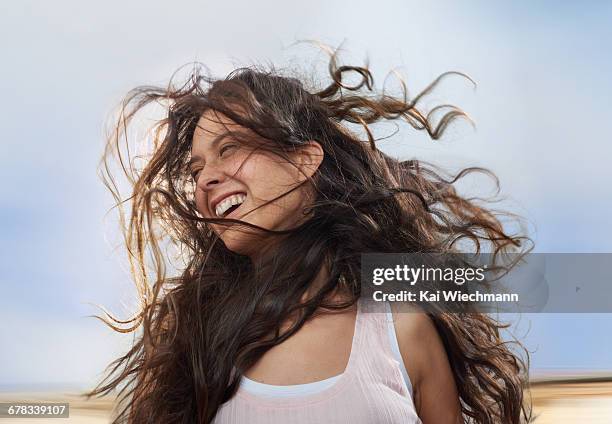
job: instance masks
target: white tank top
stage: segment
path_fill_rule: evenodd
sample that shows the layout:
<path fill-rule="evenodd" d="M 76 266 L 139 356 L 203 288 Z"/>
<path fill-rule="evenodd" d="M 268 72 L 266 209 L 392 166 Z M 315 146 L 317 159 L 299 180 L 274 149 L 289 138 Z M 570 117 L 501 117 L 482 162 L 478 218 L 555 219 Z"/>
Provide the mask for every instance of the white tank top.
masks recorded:
<path fill-rule="evenodd" d="M 342 374 L 318 382 L 289 386 L 277 386 L 260 383 L 244 377 L 234 397 L 221 406 L 213 422 L 217 424 L 233 423 L 270 424 L 350 423 L 355 424 L 422 424 L 416 413 L 412 397 L 412 387 L 400 354 L 389 304 L 360 299 L 357 304 L 357 314 L 351 351 L 347 367 Z"/>

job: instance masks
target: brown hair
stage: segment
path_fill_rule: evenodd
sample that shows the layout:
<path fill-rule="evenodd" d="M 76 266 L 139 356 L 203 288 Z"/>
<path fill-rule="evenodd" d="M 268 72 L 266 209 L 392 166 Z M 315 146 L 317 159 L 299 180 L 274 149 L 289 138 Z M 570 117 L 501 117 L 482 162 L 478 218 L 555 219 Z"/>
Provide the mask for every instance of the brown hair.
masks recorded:
<path fill-rule="evenodd" d="M 518 247 L 529 238 L 505 233 L 500 214 L 458 194 L 453 184 L 468 174 L 481 173 L 497 179 L 483 168 L 469 168 L 451 176 L 432 165 L 415 159 L 400 161 L 377 149 L 371 124 L 383 121 L 403 120 L 437 140 L 454 119 L 468 116 L 455 106 L 443 105 L 424 113 L 419 102 L 450 72 L 442 75 L 410 100 L 404 84 L 402 97 L 375 93 L 372 74 L 366 66 L 338 66 L 336 52 L 330 55 L 329 70 L 333 82 L 322 89 L 306 88 L 303 82 L 276 69 L 255 66 L 236 69 L 224 79 L 210 78 L 196 65 L 185 83 L 164 88 L 140 87 L 127 94 L 115 131 L 108 141 L 101 166 L 105 183 L 115 196 L 124 225 L 125 241 L 141 300 L 141 309 L 132 319 L 121 321 L 109 315 L 99 318 L 121 333 L 142 330 L 133 347 L 109 366 L 108 374 L 88 396 L 104 395 L 121 386 L 116 423 L 211 423 L 220 405 L 234 395 L 240 377 L 262 354 L 297 331 L 321 306 L 338 307 L 327 303 L 327 296 L 343 284 L 353 298 L 341 308 L 353 304 L 360 295 L 360 254 L 368 252 L 454 252 L 466 240 L 477 253 L 487 244 L 495 253 Z M 313 216 L 293 230 L 285 232 L 275 255 L 259 265 L 227 249 L 207 224 L 224 222 L 223 218 L 203 218 L 195 208 L 188 164 L 194 129 L 203 112 L 210 109 L 221 112 L 259 136 L 260 147 L 282 156 L 309 140 L 317 140 L 325 151 L 324 159 L 311 182 L 317 195 L 309 210 Z M 477 423 L 517 423 L 530 420 L 531 410 L 522 390 L 528 379 L 524 362 L 499 335 L 503 325 L 484 313 L 442 313 L 430 315 L 443 341 L 458 388 L 465 420 Z M 141 171 L 135 173 L 126 131 L 136 114 L 149 104 L 162 103 L 168 112 L 156 127 L 152 154 Z M 177 246 L 185 264 L 175 276 L 167 276 L 163 244 Z M 132 185 L 130 197 L 123 199 L 111 171 L 111 159 L 116 157 Z M 329 269 L 329 278 L 311 298 L 302 300 L 323 262 Z M 297 320 L 287 331 L 279 327 L 286 317 L 298 311 Z M 362 125 L 365 140 L 349 129 L 347 123 Z M 345 82 L 349 74 L 360 76 L 360 83 L 350 86 Z M 124 219 L 123 204 L 129 200 L 129 219 Z M 120 153 L 124 135 L 128 154 Z M 445 110 L 436 122 L 433 116 Z"/>

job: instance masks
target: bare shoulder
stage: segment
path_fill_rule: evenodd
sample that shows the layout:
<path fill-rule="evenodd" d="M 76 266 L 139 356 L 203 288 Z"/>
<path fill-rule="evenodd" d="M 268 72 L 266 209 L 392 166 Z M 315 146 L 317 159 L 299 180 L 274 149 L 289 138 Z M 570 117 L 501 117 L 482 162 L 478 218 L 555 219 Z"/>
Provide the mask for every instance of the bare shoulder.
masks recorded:
<path fill-rule="evenodd" d="M 431 318 L 424 312 L 417 310 L 399 312 L 392 305 L 394 323 L 400 352 L 414 390 L 414 400 L 417 411 L 423 422 L 450 423 L 460 422 L 461 416 L 459 397 L 450 362 L 445 349 L 444 344 Z"/>
<path fill-rule="evenodd" d="M 403 310 L 400 312 L 392 305 L 394 324 L 400 351 L 413 386 L 419 385 L 423 378 L 427 373 L 426 367 L 431 363 L 432 355 L 443 353 L 445 357 L 444 348 L 437 331 L 430 317 L 424 312 L 420 310 L 414 309 L 408 312 Z"/>

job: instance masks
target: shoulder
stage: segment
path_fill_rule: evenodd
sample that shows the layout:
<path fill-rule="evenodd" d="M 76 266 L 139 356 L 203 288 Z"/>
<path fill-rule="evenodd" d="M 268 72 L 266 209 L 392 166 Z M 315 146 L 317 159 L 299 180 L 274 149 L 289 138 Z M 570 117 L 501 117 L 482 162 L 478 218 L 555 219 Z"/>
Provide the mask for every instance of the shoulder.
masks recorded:
<path fill-rule="evenodd" d="M 437 331 L 430 317 L 424 312 L 418 310 L 397 312 L 392 306 L 396 336 L 401 355 L 413 386 L 419 386 L 431 367 L 434 360 L 439 361 L 446 358 L 445 349 Z"/>
<path fill-rule="evenodd" d="M 459 422 L 461 414 L 458 393 L 450 362 L 443 342 L 431 318 L 426 313 L 416 310 L 409 312 L 396 312 L 392 306 L 396 334 L 401 356 L 413 386 L 415 405 L 420 417 L 428 422 L 449 423 Z"/>

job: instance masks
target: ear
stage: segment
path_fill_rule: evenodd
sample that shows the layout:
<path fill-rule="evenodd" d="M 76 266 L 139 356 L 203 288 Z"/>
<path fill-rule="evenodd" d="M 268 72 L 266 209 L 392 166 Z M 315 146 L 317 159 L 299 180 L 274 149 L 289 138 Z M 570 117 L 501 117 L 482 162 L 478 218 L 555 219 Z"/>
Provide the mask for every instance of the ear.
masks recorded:
<path fill-rule="evenodd" d="M 324 158 L 324 152 L 320 143 L 314 140 L 310 140 L 296 150 L 296 165 L 298 165 L 298 178 L 300 182 L 312 177 L 320 166 Z"/>

